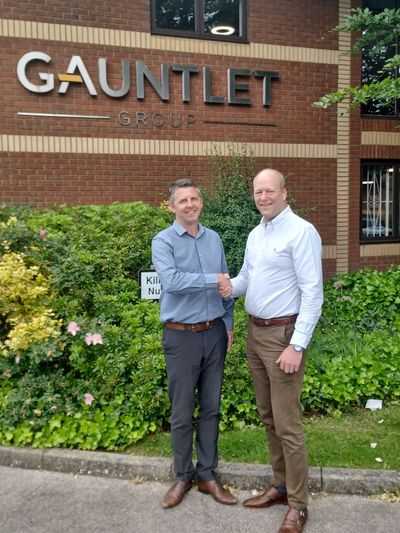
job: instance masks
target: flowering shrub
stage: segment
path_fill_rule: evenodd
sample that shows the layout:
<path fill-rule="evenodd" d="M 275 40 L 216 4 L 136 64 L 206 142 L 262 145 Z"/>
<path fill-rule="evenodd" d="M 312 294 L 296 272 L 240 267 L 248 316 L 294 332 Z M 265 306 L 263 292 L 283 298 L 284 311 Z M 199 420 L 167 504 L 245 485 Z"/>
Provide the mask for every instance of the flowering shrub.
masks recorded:
<path fill-rule="evenodd" d="M 168 414 L 165 369 L 160 342 L 160 330 L 158 306 L 152 302 L 140 302 L 138 292 L 138 273 L 141 268 L 150 268 L 151 253 L 150 246 L 152 236 L 169 223 L 170 215 L 157 209 L 139 203 L 44 210 L 7 206 L 0 209 L 0 256 L 3 269 L 0 316 L 0 333 L 4 348 L 0 363 L 0 442 L 18 444 L 78 446 L 89 450 L 100 446 L 112 449 L 124 447 L 164 424 Z M 19 306 L 16 321 L 9 309 L 12 302 Z M 34 316 L 35 320 L 27 321 L 26 316 Z M 14 328 L 18 336 L 11 336 Z"/>
<path fill-rule="evenodd" d="M 17 445 L 78 447 L 84 449 L 124 449 L 150 432 L 168 427 L 170 413 L 158 302 L 139 300 L 138 272 L 151 266 L 150 244 L 152 236 L 170 223 L 170 213 L 138 203 L 105 206 L 63 207 L 53 210 L 35 210 L 25 207 L 0 207 L 0 341 L 3 345 L 0 360 L 0 443 Z M 338 276 L 326 284 L 323 314 L 308 351 L 307 368 L 303 392 L 303 404 L 307 411 L 332 411 L 362 404 L 370 394 L 389 401 L 400 398 L 400 297 L 399 268 L 394 267 L 386 272 L 363 271 Z M 240 298 L 235 306 L 235 343 L 226 360 L 221 409 L 221 430 L 259 423 L 246 357 L 247 316 Z M 236 251 L 231 257 L 240 257 Z"/>

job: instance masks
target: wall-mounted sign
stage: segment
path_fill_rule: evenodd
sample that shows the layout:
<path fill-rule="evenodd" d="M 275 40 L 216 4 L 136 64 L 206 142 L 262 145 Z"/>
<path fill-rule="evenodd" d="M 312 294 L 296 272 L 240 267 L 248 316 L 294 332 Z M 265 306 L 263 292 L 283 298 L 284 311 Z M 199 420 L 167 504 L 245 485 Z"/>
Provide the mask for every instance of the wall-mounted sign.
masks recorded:
<path fill-rule="evenodd" d="M 212 88 L 213 73 L 210 67 L 206 66 L 202 68 L 191 65 L 162 63 L 160 67 L 160 82 L 143 61 L 137 60 L 134 64 L 136 84 L 136 99 L 145 100 L 145 80 L 162 102 L 170 100 L 170 77 L 176 75 L 181 76 L 181 96 L 182 102 L 190 102 L 191 96 L 191 80 L 201 72 L 202 80 L 203 102 L 209 104 L 216 104 L 251 105 L 253 100 L 250 96 L 249 78 L 254 77 L 262 81 L 259 93 L 262 98 L 263 106 L 269 106 L 271 102 L 271 92 L 272 80 L 279 78 L 279 73 L 274 71 L 227 68 L 226 73 L 227 79 L 226 94 L 212 95 Z M 19 59 L 17 69 L 18 80 L 29 91 L 42 94 L 52 92 L 56 87 L 56 81 L 59 94 L 66 94 L 70 84 L 83 84 L 90 96 L 96 97 L 98 93 L 93 78 L 82 58 L 76 55 L 72 56 L 65 71 L 56 73 L 47 67 L 37 74 L 37 79 L 30 79 L 28 74 L 29 68 L 33 62 L 49 65 L 52 60 L 48 54 L 38 51 L 33 51 L 25 54 Z M 108 82 L 107 63 L 107 58 L 98 58 L 97 65 L 97 81 L 102 92 L 112 98 L 121 98 L 127 95 L 131 89 L 131 61 L 127 59 L 121 60 L 121 84 L 119 88 L 111 88 Z"/>
<path fill-rule="evenodd" d="M 144 270 L 139 272 L 139 280 L 141 296 L 142 299 L 157 300 L 160 298 L 161 290 L 161 283 L 159 278 L 155 270 Z"/>

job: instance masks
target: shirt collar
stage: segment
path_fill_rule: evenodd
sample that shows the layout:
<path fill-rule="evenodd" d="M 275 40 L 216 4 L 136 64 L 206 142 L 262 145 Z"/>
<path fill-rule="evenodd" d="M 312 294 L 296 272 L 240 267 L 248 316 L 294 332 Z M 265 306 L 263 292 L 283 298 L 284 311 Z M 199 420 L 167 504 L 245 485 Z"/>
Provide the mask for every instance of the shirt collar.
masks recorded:
<path fill-rule="evenodd" d="M 173 223 L 173 227 L 178 235 L 181 236 L 186 233 L 188 233 L 186 229 L 180 224 L 175 220 Z M 204 232 L 205 230 L 204 226 L 203 226 L 199 223 L 198 231 L 196 237 L 194 238 L 197 238 L 201 236 Z"/>
<path fill-rule="evenodd" d="M 270 227 L 275 228 L 279 227 L 279 226 L 292 211 L 291 207 L 288 204 L 288 206 L 269 222 L 265 221 L 262 217 L 260 224 L 264 226 L 265 228 Z"/>

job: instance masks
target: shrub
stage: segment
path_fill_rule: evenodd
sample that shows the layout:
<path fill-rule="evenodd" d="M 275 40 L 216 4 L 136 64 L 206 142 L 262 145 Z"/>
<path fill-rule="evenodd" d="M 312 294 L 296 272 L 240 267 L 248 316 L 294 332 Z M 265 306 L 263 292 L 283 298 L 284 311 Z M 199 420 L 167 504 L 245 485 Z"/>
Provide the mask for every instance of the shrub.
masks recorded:
<path fill-rule="evenodd" d="M 52 310 L 47 307 L 49 298 L 48 294 L 49 290 L 46 278 L 38 272 L 38 267 L 33 266 L 27 267 L 24 262 L 24 256 L 20 253 L 13 252 L 3 254 L 0 259 L 0 353 L 6 354 L 8 350 L 16 353 L 18 358 L 19 352 L 28 348 L 30 344 L 43 341 L 50 337 L 57 337 L 60 333 L 60 322 L 54 319 Z"/>
<path fill-rule="evenodd" d="M 256 172 L 255 160 L 244 144 L 239 153 L 231 148 L 229 157 L 223 157 L 216 147 L 214 151 L 214 155 L 210 173 L 213 178 L 213 187 L 211 191 L 203 191 L 204 206 L 202 221 L 205 225 L 217 231 L 223 241 L 230 275 L 234 277 L 239 271 L 243 262 L 244 252 L 248 234 L 260 222 L 260 215 L 254 204 L 252 196 L 252 181 Z"/>
<path fill-rule="evenodd" d="M 29 313 L 39 312 L 56 321 L 57 334 L 24 336 L 25 344 L 7 346 L 0 358 L 0 442 L 7 444 L 42 446 L 72 446 L 84 449 L 123 449 L 152 431 L 168 427 L 170 413 L 165 366 L 161 343 L 162 330 L 158 303 L 139 300 L 137 276 L 141 268 L 149 268 L 151 236 L 170 223 L 170 215 L 163 210 L 138 203 L 107 206 L 63 207 L 52 210 L 33 210 L 27 207 L 0 209 L 0 248 L 3 282 L 0 286 L 0 333 L 3 344 L 15 324 L 10 319 L 12 312 Z M 368 397 L 375 396 L 390 401 L 400 398 L 400 297 L 399 268 L 392 267 L 385 272 L 363 271 L 338 276 L 326 284 L 323 313 L 308 351 L 307 368 L 302 399 L 306 411 L 333 411 L 363 404 Z M 246 361 L 247 316 L 241 298 L 236 301 L 235 324 L 235 344 L 227 356 L 222 394 L 221 430 L 259 423 L 251 380 Z M 22 274 L 24 291 L 13 285 L 13 272 Z M 40 328 L 36 333 L 44 333 L 47 328 Z M 222 203 L 218 216 L 222 219 Z"/>
<path fill-rule="evenodd" d="M 0 426 L 3 440 L 8 443 L 53 443 L 59 439 L 63 444 L 94 448 L 98 446 L 123 447 L 164 423 L 168 406 L 160 333 L 158 304 L 139 301 L 137 278 L 140 268 L 149 268 L 151 260 L 150 242 L 152 235 L 168 224 L 168 216 L 161 210 L 138 203 L 107 206 L 63 207 L 53 210 L 36 210 L 18 207 L 12 224 L 3 222 L 0 228 L 0 243 L 6 241 L 2 248 L 3 259 L 10 257 L 15 261 L 7 267 L 8 276 L 15 274 L 16 260 L 22 269 L 21 250 L 27 266 L 24 272 L 41 296 L 46 296 L 46 310 L 40 308 L 44 317 L 52 307 L 61 327 L 58 338 L 49 339 L 44 327 L 40 328 L 41 337 L 30 334 L 28 343 L 16 347 L 12 345 L 0 360 L 0 399 L 3 408 L 0 414 Z M 21 278 L 13 277 L 20 290 L 17 296 L 23 310 L 28 311 L 32 291 L 21 285 Z M 14 210 L 8 207 L 0 211 L 0 220 L 7 221 Z M 0 315 L 3 324 L 9 317 L 8 308 L 1 308 Z M 94 399 L 90 407 L 84 403 L 87 393 Z M 10 306 L 9 293 L 1 300 Z M 4 291 L 11 291 L 10 286 L 5 282 Z"/>

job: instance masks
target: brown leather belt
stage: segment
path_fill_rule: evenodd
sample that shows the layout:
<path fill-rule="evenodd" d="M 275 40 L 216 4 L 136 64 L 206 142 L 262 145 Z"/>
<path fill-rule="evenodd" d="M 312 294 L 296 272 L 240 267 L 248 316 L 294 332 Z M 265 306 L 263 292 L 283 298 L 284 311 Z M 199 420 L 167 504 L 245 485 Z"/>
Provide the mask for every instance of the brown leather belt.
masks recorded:
<path fill-rule="evenodd" d="M 293 315 L 282 317 L 272 318 L 268 319 L 264 319 L 250 315 L 251 320 L 256 326 L 260 327 L 264 327 L 278 325 L 286 325 L 292 323 L 296 321 L 298 315 L 296 314 L 297 315 Z"/>
<path fill-rule="evenodd" d="M 184 330 L 194 332 L 200 332 L 211 329 L 221 321 L 221 318 L 218 318 L 211 321 L 199 323 L 191 324 L 183 323 L 167 322 L 163 324 L 170 329 L 180 330 Z"/>

